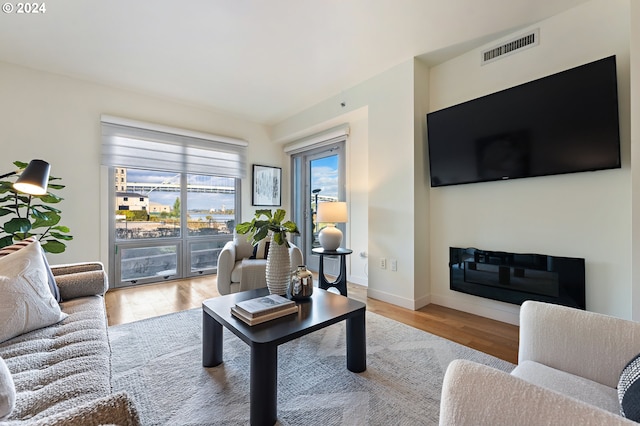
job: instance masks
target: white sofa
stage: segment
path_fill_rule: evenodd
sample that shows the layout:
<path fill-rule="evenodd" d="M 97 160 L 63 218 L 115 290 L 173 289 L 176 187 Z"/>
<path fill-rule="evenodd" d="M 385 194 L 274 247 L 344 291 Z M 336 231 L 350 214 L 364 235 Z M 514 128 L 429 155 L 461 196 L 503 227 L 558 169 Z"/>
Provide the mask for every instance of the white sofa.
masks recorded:
<path fill-rule="evenodd" d="M 640 323 L 547 303 L 528 301 L 522 305 L 520 316 L 519 362 L 511 374 L 465 360 L 456 360 L 450 364 L 444 377 L 440 411 L 440 425 L 616 425 L 637 424 L 621 416 L 617 388 L 622 370 L 640 351 Z"/>
<path fill-rule="evenodd" d="M 15 407 L 6 421 L 0 421 L 0 425 L 7 426 L 21 425 L 42 426 L 47 425 L 86 426 L 112 424 L 123 426 L 138 426 L 140 422 L 135 405 L 125 392 L 113 393 L 111 386 L 111 352 L 109 344 L 106 314 L 103 295 L 107 288 L 107 277 L 100 262 L 51 266 L 62 300 L 60 307 L 67 317 L 58 323 L 22 334 L 0 343 L 0 355 L 10 371 L 15 387 Z"/>
<path fill-rule="evenodd" d="M 217 284 L 218 292 L 222 295 L 258 288 L 266 287 L 266 281 L 265 277 L 266 267 L 266 259 L 262 258 L 252 259 L 254 248 L 247 239 L 246 235 L 238 235 L 234 233 L 234 239 L 226 243 L 219 254 L 217 268 Z M 294 243 L 289 242 L 290 247 L 289 252 L 292 270 L 303 264 L 303 256 L 301 250 Z"/>

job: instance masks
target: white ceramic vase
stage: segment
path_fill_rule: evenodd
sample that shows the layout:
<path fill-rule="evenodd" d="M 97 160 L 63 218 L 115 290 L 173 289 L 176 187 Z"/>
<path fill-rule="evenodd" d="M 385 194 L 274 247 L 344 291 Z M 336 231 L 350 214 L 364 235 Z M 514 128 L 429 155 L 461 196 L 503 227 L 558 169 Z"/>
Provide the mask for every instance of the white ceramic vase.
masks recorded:
<path fill-rule="evenodd" d="M 269 249 L 267 257 L 266 270 L 266 281 L 270 294 L 286 295 L 290 279 L 291 270 L 289 250 L 286 244 L 279 245 L 272 241 L 269 245 Z"/>

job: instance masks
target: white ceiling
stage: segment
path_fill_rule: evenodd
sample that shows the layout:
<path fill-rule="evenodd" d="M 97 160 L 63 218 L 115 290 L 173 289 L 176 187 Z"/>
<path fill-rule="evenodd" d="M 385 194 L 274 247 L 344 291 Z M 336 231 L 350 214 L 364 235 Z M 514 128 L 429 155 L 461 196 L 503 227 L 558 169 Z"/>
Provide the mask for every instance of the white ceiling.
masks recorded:
<path fill-rule="evenodd" d="M 259 123 L 273 124 L 415 56 L 425 55 L 455 45 L 527 25 L 578 5 L 585 0 L 51 0 L 43 0 L 47 12 L 37 15 L 0 14 L 0 61 L 167 97 L 235 114 Z"/>

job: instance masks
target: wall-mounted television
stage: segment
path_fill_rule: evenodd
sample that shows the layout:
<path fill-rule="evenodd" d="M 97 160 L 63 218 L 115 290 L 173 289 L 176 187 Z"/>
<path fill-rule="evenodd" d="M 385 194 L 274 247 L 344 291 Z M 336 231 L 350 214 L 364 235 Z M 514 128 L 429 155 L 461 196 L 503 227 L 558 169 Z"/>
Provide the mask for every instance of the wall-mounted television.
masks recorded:
<path fill-rule="evenodd" d="M 615 55 L 606 58 L 427 114 L 428 148 L 432 187 L 560 174 L 621 168 L 616 67 Z"/>

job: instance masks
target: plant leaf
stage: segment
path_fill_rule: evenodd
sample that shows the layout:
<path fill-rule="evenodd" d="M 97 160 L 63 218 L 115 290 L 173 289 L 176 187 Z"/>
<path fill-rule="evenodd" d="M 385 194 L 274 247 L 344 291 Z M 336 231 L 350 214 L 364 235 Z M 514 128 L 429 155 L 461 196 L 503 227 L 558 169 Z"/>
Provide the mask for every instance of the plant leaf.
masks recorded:
<path fill-rule="evenodd" d="M 299 230 L 296 223 L 295 223 L 291 221 L 286 221 L 282 226 L 286 231 L 291 233 L 298 234 L 299 234 Z"/>
<path fill-rule="evenodd" d="M 70 230 L 68 227 L 59 225 L 57 226 L 53 226 L 52 229 L 67 233 L 71 231 Z"/>
<path fill-rule="evenodd" d="M 73 239 L 73 236 L 69 235 L 65 235 L 57 232 L 50 232 L 50 235 L 55 238 L 57 239 L 66 240 L 68 241 Z"/>
<path fill-rule="evenodd" d="M 31 222 L 26 218 L 14 218 L 4 224 L 4 230 L 7 234 L 24 233 L 28 232 L 32 227 Z"/>
<path fill-rule="evenodd" d="M 13 244 L 13 239 L 11 235 L 9 235 L 2 238 L 0 238 L 0 248 L 8 246 L 12 244 Z"/>
<path fill-rule="evenodd" d="M 34 196 L 34 198 L 37 198 L 41 200 L 46 203 L 57 203 L 63 200 L 62 198 L 57 196 L 53 194 L 47 193 L 47 194 L 39 196 Z"/>
<path fill-rule="evenodd" d="M 247 234 L 250 230 L 252 226 L 252 223 L 250 222 L 245 222 L 237 225 L 236 226 L 236 231 L 240 234 Z"/>
<path fill-rule="evenodd" d="M 3 216 L 12 213 L 14 213 L 14 211 L 9 209 L 4 208 L 0 208 L 0 216 Z"/>
<path fill-rule="evenodd" d="M 61 212 L 60 210 L 50 206 L 41 204 L 37 204 L 32 206 L 32 209 L 40 208 L 44 209 L 58 213 L 62 213 Z"/>
<path fill-rule="evenodd" d="M 50 253 L 60 253 L 64 252 L 66 248 L 65 244 L 59 241 L 55 240 L 47 240 L 42 246 L 43 250 Z"/>
<path fill-rule="evenodd" d="M 268 234 L 269 229 L 268 226 L 262 226 L 258 227 L 253 237 L 254 243 L 256 243 L 261 240 L 265 238 Z"/>
<path fill-rule="evenodd" d="M 256 211 L 255 216 L 257 218 L 258 218 L 263 215 L 270 219 L 272 218 L 272 211 L 269 209 L 260 209 Z"/>
<path fill-rule="evenodd" d="M 273 217 L 273 222 L 274 222 L 279 225 L 284 219 L 284 218 L 286 214 L 285 210 L 281 209 L 277 209 L 276 212 Z"/>
<path fill-rule="evenodd" d="M 33 215 L 32 216 L 35 220 L 32 227 L 35 228 L 46 227 L 50 227 L 54 225 L 57 225 L 61 218 L 57 213 L 53 212 L 45 212 L 38 215 L 39 216 Z"/>
<path fill-rule="evenodd" d="M 53 189 L 59 190 L 65 188 L 65 185 L 56 184 L 48 183 L 48 188 Z"/>

